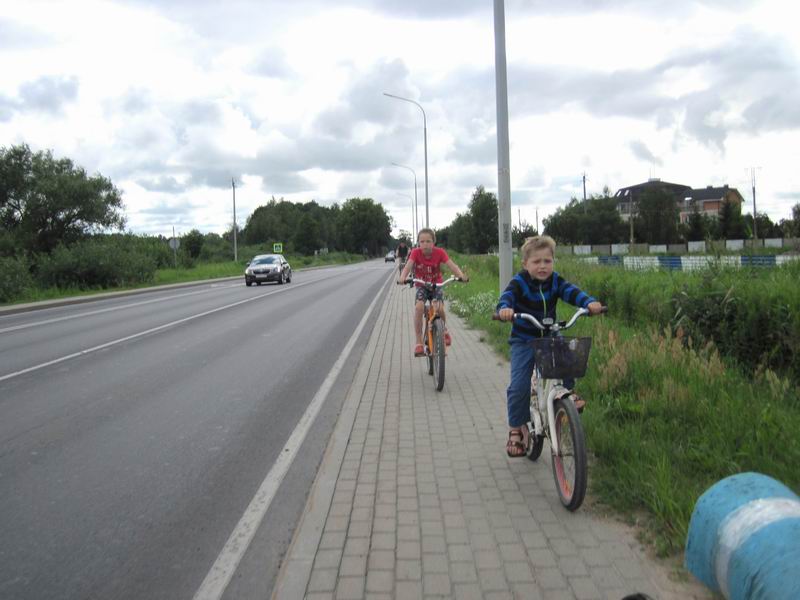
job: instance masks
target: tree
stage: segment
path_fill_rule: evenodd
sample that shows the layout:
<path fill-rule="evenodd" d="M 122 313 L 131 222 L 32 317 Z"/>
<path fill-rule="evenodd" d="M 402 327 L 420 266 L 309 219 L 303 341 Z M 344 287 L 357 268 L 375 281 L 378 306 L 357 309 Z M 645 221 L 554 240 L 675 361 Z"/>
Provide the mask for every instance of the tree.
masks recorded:
<path fill-rule="evenodd" d="M 560 244 L 608 244 L 618 242 L 625 239 L 627 229 L 621 218 L 617 209 L 617 200 L 607 195 L 607 189 L 605 195 L 592 195 L 584 203 L 573 197 L 567 205 L 556 210 L 554 214 L 544 220 L 544 232 L 554 238 Z"/>
<path fill-rule="evenodd" d="M 199 257 L 205 240 L 203 235 L 198 229 L 194 229 L 184 235 L 181 244 L 182 246 L 191 258 L 195 259 Z"/>
<path fill-rule="evenodd" d="M 484 186 L 478 186 L 472 196 L 469 206 L 469 215 L 472 227 L 472 237 L 468 244 L 470 250 L 478 254 L 485 254 L 498 245 L 498 202 L 495 194 L 485 191 Z"/>
<path fill-rule="evenodd" d="M 741 205 L 737 202 L 724 199 L 721 205 L 719 215 L 719 235 L 721 239 L 745 239 L 745 232 L 744 221 L 741 214 Z"/>
<path fill-rule="evenodd" d="M 377 204 L 370 198 L 351 198 L 343 203 L 339 212 L 337 224 L 343 245 L 348 252 L 361 253 L 366 249 L 366 253 L 376 256 L 382 253 L 382 248 L 388 247 L 388 243 L 391 238 L 391 220 L 382 205 Z"/>
<path fill-rule="evenodd" d="M 512 246 L 519 249 L 527 238 L 538 235 L 534 227 L 526 222 L 522 222 L 521 226 L 514 225 L 512 228 Z"/>
<path fill-rule="evenodd" d="M 0 148 L 0 230 L 14 240 L 14 246 L 29 254 L 40 252 L 49 253 L 60 244 L 69 245 L 88 236 L 109 229 L 123 229 L 125 223 L 121 193 L 110 180 L 100 175 L 88 176 L 85 170 L 66 158 L 55 159 L 51 151 L 33 153 L 26 144 Z"/>
<path fill-rule="evenodd" d="M 310 255 L 320 248 L 321 244 L 320 232 L 321 230 L 319 223 L 310 212 L 306 212 L 301 218 L 298 227 L 295 231 L 292 239 L 293 245 L 295 251 L 303 254 Z"/>
<path fill-rule="evenodd" d="M 680 238 L 678 229 L 679 221 L 679 208 L 673 195 L 663 190 L 649 190 L 642 194 L 638 201 L 637 212 L 634 223 L 635 237 L 645 243 L 654 244 L 665 244 L 678 242 Z"/>
<path fill-rule="evenodd" d="M 708 230 L 706 223 L 705 215 L 701 214 L 696 204 L 693 203 L 692 210 L 689 216 L 686 226 L 685 237 L 687 241 L 704 241 L 708 235 Z"/>

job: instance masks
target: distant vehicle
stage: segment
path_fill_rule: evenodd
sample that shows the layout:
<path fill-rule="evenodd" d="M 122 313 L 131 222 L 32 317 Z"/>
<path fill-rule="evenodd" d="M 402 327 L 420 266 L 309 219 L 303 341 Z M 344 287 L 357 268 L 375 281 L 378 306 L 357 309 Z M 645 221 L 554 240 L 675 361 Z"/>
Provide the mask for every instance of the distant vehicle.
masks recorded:
<path fill-rule="evenodd" d="M 274 281 L 280 284 L 291 282 L 292 274 L 292 270 L 289 264 L 283 256 L 279 254 L 256 255 L 248 265 L 245 271 L 245 282 L 248 287 L 255 283 L 259 285 L 264 282 Z"/>
<path fill-rule="evenodd" d="M 385 258 L 385 262 L 395 262 L 395 253 L 394 251 L 390 251 L 386 254 Z"/>

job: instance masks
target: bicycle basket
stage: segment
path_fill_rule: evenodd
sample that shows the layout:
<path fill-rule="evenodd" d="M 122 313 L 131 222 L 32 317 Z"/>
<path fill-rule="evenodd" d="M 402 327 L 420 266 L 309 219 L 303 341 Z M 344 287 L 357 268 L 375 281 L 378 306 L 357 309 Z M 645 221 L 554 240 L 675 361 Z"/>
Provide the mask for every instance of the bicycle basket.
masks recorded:
<path fill-rule="evenodd" d="M 552 379 L 579 378 L 583 377 L 586 371 L 592 338 L 588 337 L 560 337 L 545 337 L 532 340 L 535 356 L 535 361 L 543 378 Z"/>

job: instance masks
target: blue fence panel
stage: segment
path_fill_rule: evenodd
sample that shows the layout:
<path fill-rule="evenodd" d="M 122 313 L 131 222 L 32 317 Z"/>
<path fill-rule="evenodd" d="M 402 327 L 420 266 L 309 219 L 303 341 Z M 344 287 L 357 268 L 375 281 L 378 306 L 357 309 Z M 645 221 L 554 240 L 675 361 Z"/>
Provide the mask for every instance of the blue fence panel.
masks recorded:
<path fill-rule="evenodd" d="M 599 264 L 603 265 L 620 266 L 622 265 L 622 257 L 618 255 L 613 255 L 609 256 L 599 256 Z"/>
<path fill-rule="evenodd" d="M 658 256 L 659 265 L 664 268 L 675 270 L 681 270 L 682 268 L 681 257 L 677 256 Z"/>
<path fill-rule="evenodd" d="M 750 255 L 752 256 L 741 255 L 741 262 L 742 266 L 753 266 L 772 267 L 776 266 L 776 259 L 775 255 Z"/>

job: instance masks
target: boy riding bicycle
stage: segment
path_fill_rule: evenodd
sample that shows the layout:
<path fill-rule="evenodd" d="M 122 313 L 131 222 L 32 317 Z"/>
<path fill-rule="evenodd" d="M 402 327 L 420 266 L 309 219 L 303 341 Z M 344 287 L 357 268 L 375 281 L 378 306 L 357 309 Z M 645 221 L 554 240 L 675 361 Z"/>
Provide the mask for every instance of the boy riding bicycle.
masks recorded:
<path fill-rule="evenodd" d="M 435 246 L 435 233 L 432 229 L 424 228 L 419 231 L 418 238 L 418 246 L 412 250 L 397 282 L 399 284 L 405 282 L 409 273 L 413 268 L 416 278 L 429 282 L 439 283 L 443 281 L 440 268 L 440 264 L 445 264 L 457 277 L 466 282 L 468 278 L 461 270 L 449 257 L 444 249 Z M 416 343 L 413 356 L 418 357 L 426 356 L 422 341 L 422 326 L 424 303 L 429 293 L 423 285 L 417 283 L 415 301 L 414 328 Z M 442 298 L 442 290 L 437 288 L 430 299 L 436 304 L 440 318 L 445 325 L 445 342 L 449 347 L 452 338 L 446 328 L 444 305 Z"/>
<path fill-rule="evenodd" d="M 512 321 L 514 313 L 528 313 L 540 320 L 547 317 L 556 319 L 556 305 L 559 298 L 575 306 L 588 309 L 591 314 L 600 314 L 602 307 L 599 302 L 562 278 L 553 268 L 556 243 L 551 237 L 544 235 L 527 239 L 521 248 L 522 270 L 513 277 L 500 297 L 497 307 L 498 317 L 504 321 Z M 531 379 L 534 367 L 534 351 L 529 342 L 534 338 L 541 337 L 543 333 L 524 320 L 518 319 L 513 322 L 512 332 L 509 341 L 511 348 L 511 375 L 507 393 L 509 432 L 506 449 L 509 457 L 525 456 L 528 433 L 526 425 L 530 420 Z M 565 380 L 564 385 L 569 389 L 573 388 L 575 380 Z M 582 407 L 584 403 L 579 398 L 575 406 Z"/>

